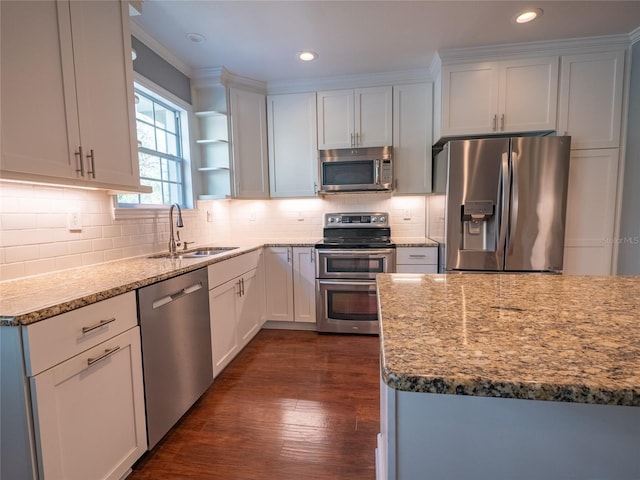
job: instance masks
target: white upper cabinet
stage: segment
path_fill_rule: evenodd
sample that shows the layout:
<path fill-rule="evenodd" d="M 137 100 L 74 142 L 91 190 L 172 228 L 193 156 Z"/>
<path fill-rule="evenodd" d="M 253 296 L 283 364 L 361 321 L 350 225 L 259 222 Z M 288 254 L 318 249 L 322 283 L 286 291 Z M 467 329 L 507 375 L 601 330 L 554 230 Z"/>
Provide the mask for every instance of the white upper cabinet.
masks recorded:
<path fill-rule="evenodd" d="M 2 38 L 2 100 L 2 175 L 6 178 L 135 190 L 139 188 L 139 176 L 134 118 L 133 85 L 128 10 L 128 2 L 79 2 L 62 0 L 40 2 L 1 2 Z"/>
<path fill-rule="evenodd" d="M 318 149 L 326 149 L 381 146 L 392 146 L 392 87 L 371 87 L 352 90 L 321 91 L 317 93 L 318 137 Z"/>
<path fill-rule="evenodd" d="M 429 83 L 402 85 L 393 87 L 394 98 L 393 103 L 393 134 L 394 142 L 393 149 L 394 175 L 396 180 L 395 191 L 399 194 L 422 194 L 431 192 L 432 174 L 432 151 L 433 85 Z"/>
<path fill-rule="evenodd" d="M 268 170 L 266 96 L 262 94 L 243 90 L 236 88 L 230 88 L 229 94 L 230 104 L 233 183 L 232 197 L 241 198 L 267 198 L 269 194 L 269 179 Z"/>
<path fill-rule="evenodd" d="M 618 51 L 562 56 L 561 63 L 558 124 L 558 132 L 572 136 L 572 149 L 615 148 L 619 146 L 622 111 L 624 75 L 624 51 Z"/>
<path fill-rule="evenodd" d="M 267 96 L 270 193 L 272 197 L 312 197 L 316 195 L 318 171 L 317 158 L 316 93 L 307 93 Z"/>
<path fill-rule="evenodd" d="M 436 112 L 437 138 L 441 137 L 461 135 L 505 133 L 546 130 L 555 130 L 556 124 L 558 80 L 558 56 L 531 58 L 511 61 L 470 63 L 443 66 L 441 73 L 441 98 L 438 103 L 442 111 Z"/>

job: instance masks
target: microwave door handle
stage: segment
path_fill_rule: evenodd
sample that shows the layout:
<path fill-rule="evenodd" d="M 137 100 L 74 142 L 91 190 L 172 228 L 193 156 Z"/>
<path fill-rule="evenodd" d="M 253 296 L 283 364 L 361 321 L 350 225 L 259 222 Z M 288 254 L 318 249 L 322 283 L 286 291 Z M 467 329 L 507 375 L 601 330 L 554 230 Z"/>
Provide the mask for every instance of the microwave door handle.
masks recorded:
<path fill-rule="evenodd" d="M 380 159 L 376 159 L 375 162 L 375 178 L 374 182 L 377 186 L 381 184 L 381 180 L 380 175 L 381 169 L 380 165 L 381 161 Z"/>

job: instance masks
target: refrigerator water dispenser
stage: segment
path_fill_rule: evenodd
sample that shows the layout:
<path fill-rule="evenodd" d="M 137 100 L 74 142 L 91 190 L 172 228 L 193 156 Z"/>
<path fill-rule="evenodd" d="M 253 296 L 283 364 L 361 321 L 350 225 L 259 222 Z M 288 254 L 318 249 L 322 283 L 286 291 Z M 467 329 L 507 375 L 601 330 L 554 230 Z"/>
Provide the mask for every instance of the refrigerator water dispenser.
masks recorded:
<path fill-rule="evenodd" d="M 496 232 L 495 205 L 493 201 L 468 201 L 461 206 L 462 214 L 462 242 L 461 249 L 465 250 L 486 251 L 495 251 L 496 245 Z"/>

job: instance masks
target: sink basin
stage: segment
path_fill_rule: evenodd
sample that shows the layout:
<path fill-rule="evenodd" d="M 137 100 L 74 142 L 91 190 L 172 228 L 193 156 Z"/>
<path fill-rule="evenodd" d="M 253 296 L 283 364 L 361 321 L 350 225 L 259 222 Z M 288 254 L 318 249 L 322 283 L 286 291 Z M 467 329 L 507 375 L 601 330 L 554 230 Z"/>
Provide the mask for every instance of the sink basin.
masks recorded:
<path fill-rule="evenodd" d="M 173 254 L 171 253 L 162 253 L 149 256 L 148 258 L 152 259 L 175 258 L 204 258 L 225 253 L 231 250 L 236 249 L 240 247 L 203 247 L 194 250 L 182 251 L 177 252 Z"/>

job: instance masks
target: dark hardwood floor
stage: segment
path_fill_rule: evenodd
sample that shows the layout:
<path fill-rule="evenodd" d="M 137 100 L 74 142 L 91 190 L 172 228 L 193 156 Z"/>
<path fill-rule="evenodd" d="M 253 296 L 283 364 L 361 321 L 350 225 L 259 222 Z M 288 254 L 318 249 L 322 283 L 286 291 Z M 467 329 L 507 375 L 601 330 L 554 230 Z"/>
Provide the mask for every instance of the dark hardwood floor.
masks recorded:
<path fill-rule="evenodd" d="M 215 380 L 212 386 L 161 442 L 135 465 L 129 480 L 197 479 L 292 480 L 302 479 L 325 480 L 330 479 L 375 480 L 375 463 L 374 452 L 379 425 L 379 337 L 352 335 L 320 335 L 314 332 L 275 330 L 262 330 Z"/>

